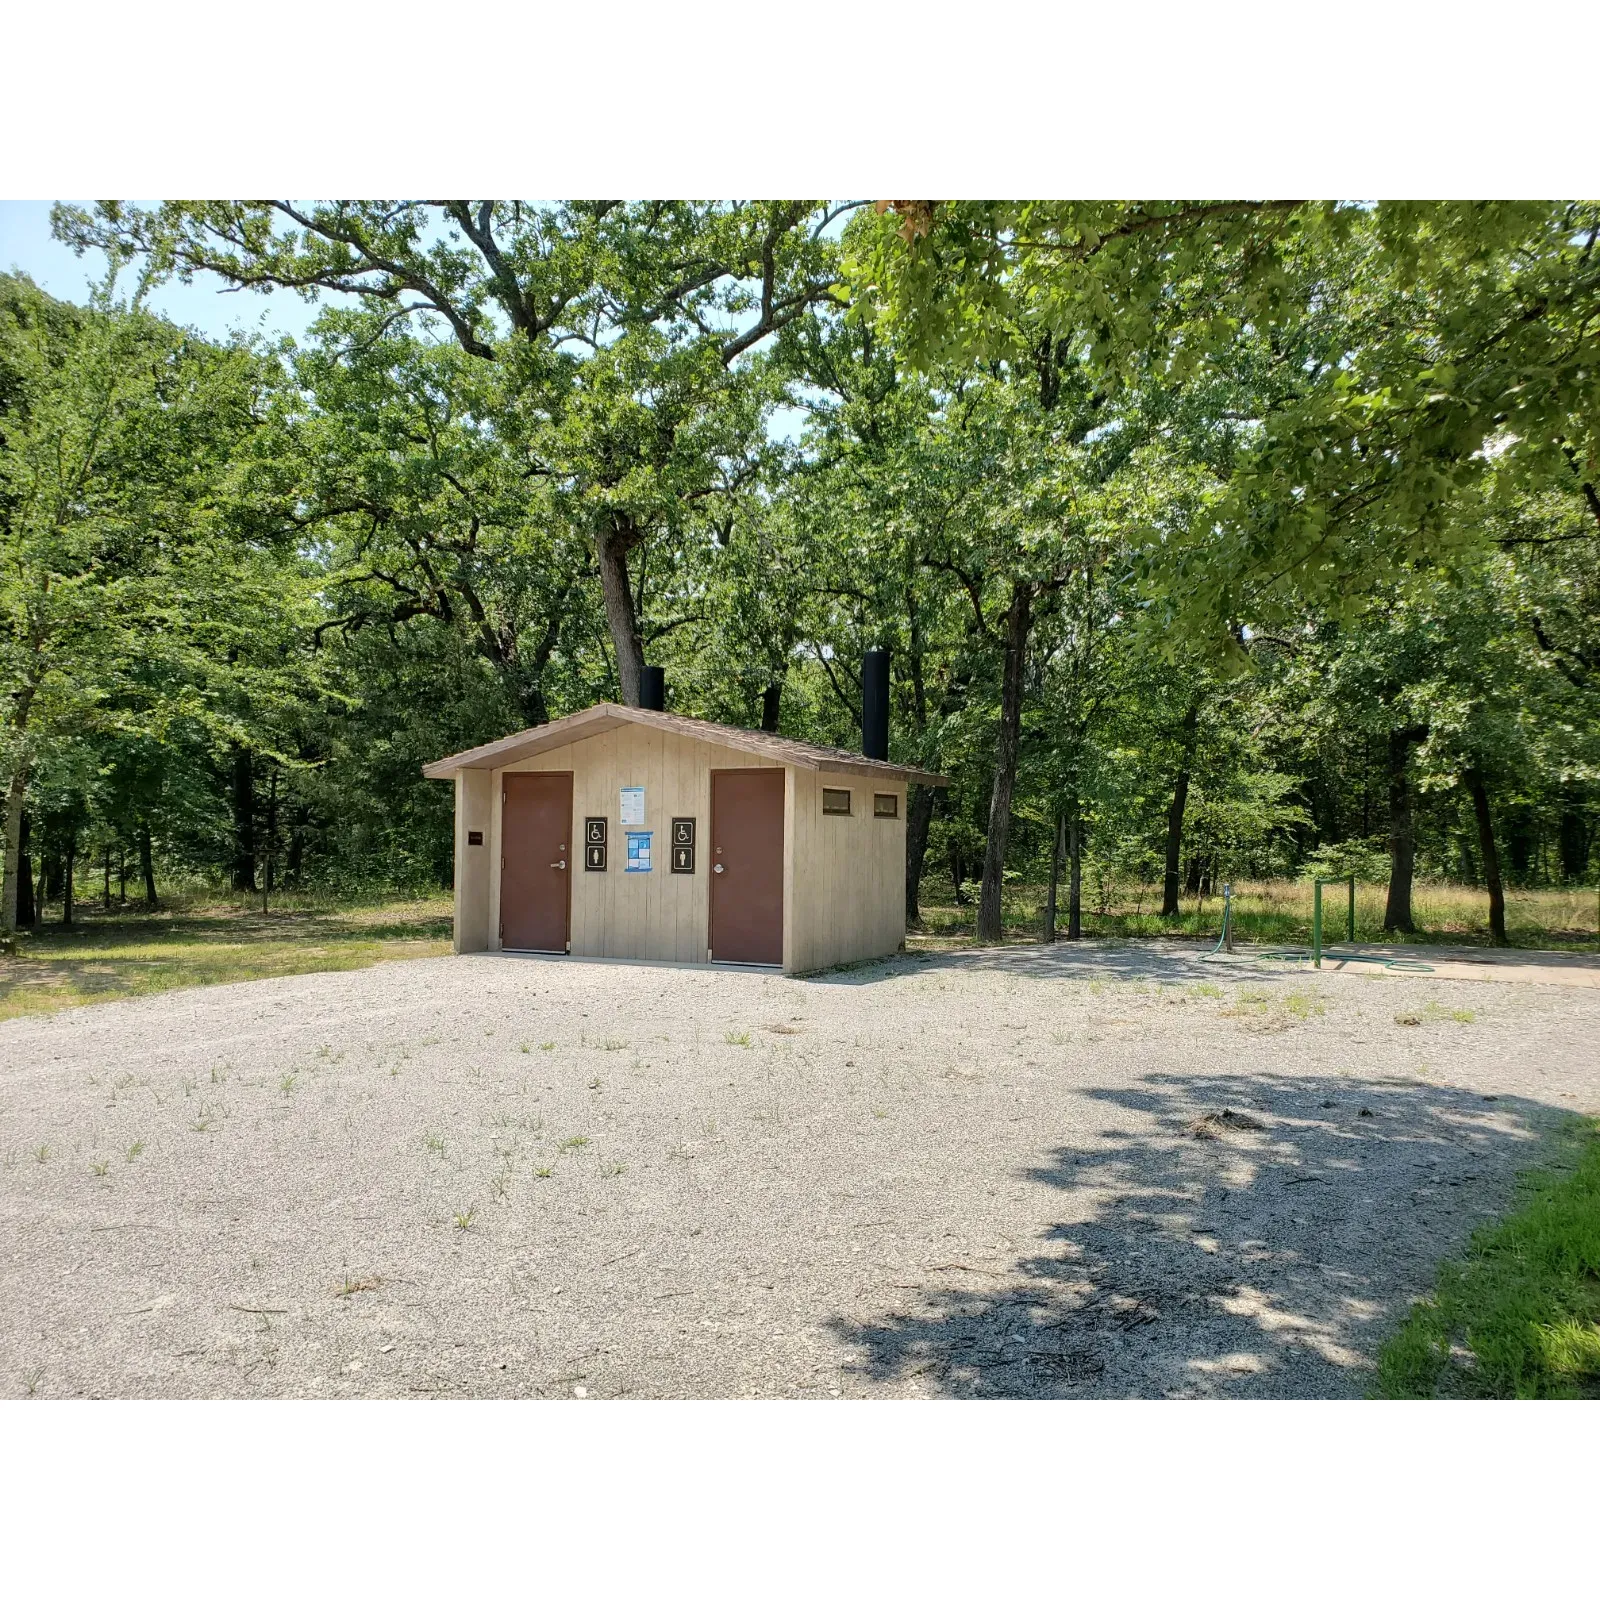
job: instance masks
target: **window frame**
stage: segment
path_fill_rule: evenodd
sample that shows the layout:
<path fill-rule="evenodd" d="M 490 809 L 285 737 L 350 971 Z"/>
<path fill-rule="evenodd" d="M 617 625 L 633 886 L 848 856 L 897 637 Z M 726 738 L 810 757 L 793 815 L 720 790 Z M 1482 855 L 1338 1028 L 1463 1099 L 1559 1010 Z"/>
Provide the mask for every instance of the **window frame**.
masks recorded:
<path fill-rule="evenodd" d="M 827 816 L 853 816 L 853 791 L 849 788 L 822 787 L 821 795 L 822 815 Z M 845 805 L 841 808 L 829 804 L 830 797 L 844 795 Z"/>
<path fill-rule="evenodd" d="M 875 792 L 873 799 L 873 814 L 875 818 L 886 820 L 899 820 L 899 794 L 891 792 Z M 883 807 L 887 801 L 887 810 Z"/>

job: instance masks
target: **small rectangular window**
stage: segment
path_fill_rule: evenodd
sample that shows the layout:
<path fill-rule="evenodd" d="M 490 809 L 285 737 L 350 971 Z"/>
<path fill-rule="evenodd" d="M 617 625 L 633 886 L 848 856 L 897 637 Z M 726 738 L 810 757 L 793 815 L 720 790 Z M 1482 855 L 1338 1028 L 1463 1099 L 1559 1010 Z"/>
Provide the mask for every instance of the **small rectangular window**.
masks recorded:
<path fill-rule="evenodd" d="M 849 815 L 851 811 L 851 791 L 847 789 L 839 789 L 823 788 L 822 793 L 822 810 L 825 815 Z"/>
<path fill-rule="evenodd" d="M 898 795 L 891 793 L 875 793 L 874 798 L 874 816 L 881 818 L 888 818 L 892 819 L 898 817 Z"/>

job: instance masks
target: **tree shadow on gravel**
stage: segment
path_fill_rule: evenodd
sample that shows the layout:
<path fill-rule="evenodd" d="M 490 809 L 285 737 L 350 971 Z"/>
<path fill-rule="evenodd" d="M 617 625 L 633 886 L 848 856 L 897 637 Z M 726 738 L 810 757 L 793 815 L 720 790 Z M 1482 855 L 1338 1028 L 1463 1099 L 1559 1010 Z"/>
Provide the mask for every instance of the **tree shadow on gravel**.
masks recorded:
<path fill-rule="evenodd" d="M 992 947 L 933 953 L 912 953 L 815 974 L 800 981 L 830 985 L 861 986 L 930 971 L 985 972 L 1039 980 L 1170 981 L 1270 982 L 1282 979 L 1304 979 L 1308 969 L 1303 962 L 1261 959 L 1254 953 L 1237 952 L 1212 958 L 1208 942 L 1176 940 L 1116 940 Z"/>
<path fill-rule="evenodd" d="M 1159 1073 L 1128 1089 L 1088 1090 L 1088 1096 L 1151 1120 L 1143 1135 L 1111 1131 L 1053 1151 L 1048 1164 L 1013 1175 L 1061 1191 L 1063 1219 L 1038 1237 L 1039 1248 L 1010 1266 L 941 1263 L 923 1268 L 922 1306 L 860 1323 L 836 1318 L 829 1326 L 858 1353 L 846 1370 L 866 1379 L 956 1396 L 1044 1398 L 1182 1395 L 1333 1396 L 1364 1393 L 1373 1355 L 1396 1315 L 1431 1286 L 1435 1265 L 1511 1200 L 1516 1173 L 1538 1158 L 1540 1140 L 1566 1113 L 1536 1102 L 1398 1080 L 1246 1074 Z"/>

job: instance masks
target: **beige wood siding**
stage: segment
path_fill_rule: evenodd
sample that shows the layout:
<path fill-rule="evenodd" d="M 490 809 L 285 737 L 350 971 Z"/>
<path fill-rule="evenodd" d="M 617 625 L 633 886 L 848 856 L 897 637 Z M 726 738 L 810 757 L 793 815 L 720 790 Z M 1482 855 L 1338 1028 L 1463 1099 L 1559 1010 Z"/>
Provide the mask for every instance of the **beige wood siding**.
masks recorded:
<path fill-rule="evenodd" d="M 490 772 L 468 770 L 456 774 L 454 905 L 454 949 L 457 954 L 483 950 L 488 947 L 491 861 L 499 861 L 492 853 L 491 804 L 493 789 Z M 467 843 L 468 832 L 476 830 L 483 834 L 483 845 L 473 846 Z"/>
<path fill-rule="evenodd" d="M 904 902 L 906 784 L 790 767 L 789 771 L 788 873 L 786 879 L 786 971 L 804 971 L 892 954 L 905 939 Z M 851 790 L 851 815 L 823 815 L 822 788 Z M 894 793 L 897 798 L 897 817 L 888 820 L 873 815 L 874 793 Z"/>
<path fill-rule="evenodd" d="M 571 885 L 571 951 L 576 955 L 699 963 L 706 962 L 709 902 L 710 773 L 715 769 L 779 766 L 775 761 L 640 725 L 629 724 L 487 773 L 497 803 L 504 771 L 571 771 L 574 775 L 573 837 L 569 842 Z M 620 789 L 637 786 L 645 788 L 645 828 L 653 832 L 651 873 L 626 873 L 626 836 L 620 817 Z M 696 873 L 682 876 L 670 872 L 670 820 L 674 815 L 696 818 Z M 500 805 L 491 805 L 493 829 L 486 928 L 488 948 L 499 949 Z M 603 873 L 583 871 L 583 818 L 604 815 L 608 824 L 608 869 Z"/>
<path fill-rule="evenodd" d="M 569 843 L 572 953 L 580 955 L 693 963 L 706 962 L 709 906 L 711 772 L 724 768 L 784 766 L 786 803 L 784 883 L 784 971 L 801 972 L 892 954 L 904 940 L 905 782 L 809 770 L 638 724 L 614 728 L 498 769 L 457 773 L 456 862 L 456 949 L 499 949 L 502 773 L 570 770 L 573 774 L 573 836 Z M 620 819 L 620 789 L 643 786 L 654 860 L 650 874 L 626 874 L 626 839 Z M 697 863 L 693 876 L 671 874 L 669 830 L 673 815 L 697 819 Z M 604 815 L 608 824 L 608 870 L 602 874 L 583 871 L 583 818 Z M 849 817 L 821 814 L 822 788 L 849 788 L 853 805 Z M 897 796 L 897 817 L 876 818 L 872 798 L 879 792 Z M 484 828 L 487 844 L 481 849 L 465 844 L 467 828 Z"/>

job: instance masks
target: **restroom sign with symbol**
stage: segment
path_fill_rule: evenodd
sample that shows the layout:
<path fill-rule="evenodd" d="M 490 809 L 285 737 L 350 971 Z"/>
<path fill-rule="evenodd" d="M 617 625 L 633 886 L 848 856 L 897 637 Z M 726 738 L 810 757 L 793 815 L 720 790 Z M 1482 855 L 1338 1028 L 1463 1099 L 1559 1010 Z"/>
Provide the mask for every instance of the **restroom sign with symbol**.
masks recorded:
<path fill-rule="evenodd" d="M 607 871 L 607 819 L 603 816 L 585 817 L 585 871 Z"/>
<path fill-rule="evenodd" d="M 677 874 L 693 874 L 695 870 L 695 843 L 696 819 L 689 817 L 673 817 L 671 821 L 671 872 Z"/>

